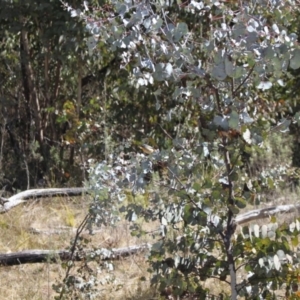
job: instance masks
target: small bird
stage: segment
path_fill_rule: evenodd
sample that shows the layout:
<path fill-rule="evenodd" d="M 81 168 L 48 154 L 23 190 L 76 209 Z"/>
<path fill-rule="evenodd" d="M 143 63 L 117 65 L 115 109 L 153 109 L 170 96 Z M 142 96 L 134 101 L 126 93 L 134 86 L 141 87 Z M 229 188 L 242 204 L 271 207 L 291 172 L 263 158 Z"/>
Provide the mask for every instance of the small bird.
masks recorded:
<path fill-rule="evenodd" d="M 138 147 L 146 154 L 151 154 L 156 151 L 154 148 L 146 144 L 142 144 L 142 145 Z"/>

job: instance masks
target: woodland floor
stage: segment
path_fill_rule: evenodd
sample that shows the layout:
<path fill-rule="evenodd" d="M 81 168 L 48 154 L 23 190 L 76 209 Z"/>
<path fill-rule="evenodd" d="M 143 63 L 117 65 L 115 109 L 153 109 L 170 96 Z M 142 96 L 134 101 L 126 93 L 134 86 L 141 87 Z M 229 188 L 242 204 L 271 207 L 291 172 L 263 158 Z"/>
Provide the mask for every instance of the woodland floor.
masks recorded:
<path fill-rule="evenodd" d="M 69 248 L 72 238 L 76 234 L 69 231 L 63 232 L 67 228 L 76 228 L 84 218 L 89 202 L 88 197 L 65 197 L 47 198 L 36 200 L 31 200 L 14 208 L 8 212 L 0 215 L 0 253 L 6 253 L 34 249 L 51 249 L 56 250 Z M 0 300 L 23 300 L 53 299 L 56 294 L 51 286 L 64 278 L 65 271 L 60 264 L 48 263 L 40 263 L 38 264 L 27 264 L 10 267 L 0 266 Z M 104 285 L 100 287 L 102 290 L 101 299 L 126 299 L 146 300 L 148 299 L 160 299 L 150 287 L 149 275 L 146 262 L 145 254 L 139 254 L 115 262 L 118 290 L 115 285 Z M 103 228 L 91 237 L 86 232 L 86 237 L 91 240 L 90 248 L 94 246 L 99 248 L 104 247 L 119 248 L 153 241 L 150 236 L 140 240 L 130 235 L 129 225 L 124 222 L 114 228 Z M 296 202 L 296 193 L 287 194 L 283 195 L 278 194 L 274 195 L 274 199 L 280 199 L 272 201 L 272 205 Z M 214 295 L 226 288 L 214 280 L 206 283 L 208 288 L 213 287 Z M 45 234 L 50 230 L 62 229 L 62 234 Z M 157 228 L 157 224 L 145 224 L 148 231 Z M 291 214 L 280 217 L 280 221 L 290 218 Z M 34 230 L 44 231 L 45 233 L 34 234 Z M 145 277 L 146 281 L 140 281 L 141 277 Z M 259 207 L 251 207 L 255 209 Z"/>
<path fill-rule="evenodd" d="M 34 249 L 45 249 L 56 250 L 69 248 L 72 238 L 76 234 L 69 231 L 63 232 L 67 228 L 76 228 L 84 218 L 88 206 L 89 198 L 77 197 L 68 198 L 62 197 L 29 200 L 26 204 L 18 206 L 6 213 L 0 215 L 0 253 L 6 253 Z M 21 300 L 53 299 L 56 294 L 51 286 L 64 277 L 65 271 L 60 264 L 38 263 L 10 267 L 0 266 L 0 299 L 15 300 Z M 103 286 L 103 291 L 101 299 L 153 299 L 153 292 L 150 296 L 149 281 L 141 282 L 140 277 L 145 276 L 149 278 L 145 261 L 145 253 L 125 258 L 116 262 L 117 277 L 120 291 L 115 291 L 112 285 Z M 91 244 L 98 248 L 105 247 L 119 248 L 143 243 L 130 235 L 128 224 L 123 223 L 114 228 L 104 228 L 100 230 L 93 236 L 86 234 L 87 239 L 91 239 Z M 62 234 L 47 234 L 47 231 L 61 229 Z M 46 231 L 37 235 L 33 230 Z"/>

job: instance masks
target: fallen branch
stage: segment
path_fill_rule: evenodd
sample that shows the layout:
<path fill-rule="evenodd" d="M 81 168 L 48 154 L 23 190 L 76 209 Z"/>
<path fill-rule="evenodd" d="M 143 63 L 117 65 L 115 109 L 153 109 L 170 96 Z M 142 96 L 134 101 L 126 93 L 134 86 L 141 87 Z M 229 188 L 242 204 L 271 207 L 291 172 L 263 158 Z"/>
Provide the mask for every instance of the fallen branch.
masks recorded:
<path fill-rule="evenodd" d="M 0 254 L 0 265 L 6 266 L 10 266 L 23 264 L 30 263 L 36 263 L 49 262 L 58 263 L 61 261 L 66 261 L 72 259 L 72 252 L 65 250 L 25 250 L 27 251 L 16 252 L 12 253 Z M 146 250 L 150 249 L 151 245 L 147 244 L 143 244 L 138 246 L 132 246 L 124 248 L 112 249 L 113 250 L 103 249 L 99 249 L 95 251 L 91 250 L 79 253 L 75 252 L 73 256 L 73 261 L 80 261 L 86 258 L 86 256 L 91 255 L 95 256 L 96 255 L 101 257 L 101 260 L 118 260 L 121 258 L 136 254 Z"/>
<path fill-rule="evenodd" d="M 52 262 L 56 263 L 60 261 L 64 261 L 72 259 L 76 261 L 80 261 L 87 255 L 94 255 L 95 251 L 75 252 L 64 250 L 28 250 L 24 251 L 4 254 L 0 254 L 0 265 L 4 265 L 9 266 L 30 263 Z M 300 205 L 279 205 L 247 212 L 236 217 L 236 223 L 240 225 L 258 219 L 267 218 L 272 215 L 280 213 L 288 213 L 296 211 L 300 211 Z M 97 253 L 101 258 L 103 260 L 115 260 L 138 253 L 151 248 L 151 244 L 145 244 L 138 246 L 132 246 L 124 248 L 114 249 L 110 250 L 106 249 L 99 249 Z M 44 191 L 42 190 L 30 190 L 25 192 L 36 191 Z M 51 189 L 60 191 L 65 189 Z M 86 191 L 80 188 L 81 192 Z M 73 193 L 75 188 L 72 188 Z M 76 193 L 79 193 L 79 188 Z M 42 196 L 45 196 L 44 192 Z M 17 195 L 23 194 L 21 193 Z"/>
<path fill-rule="evenodd" d="M 22 203 L 31 198 L 47 197 L 51 197 L 60 195 L 71 196 L 76 196 L 89 191 L 85 188 L 80 188 L 76 187 L 72 188 L 59 188 L 37 189 L 27 190 L 19 193 L 7 199 L 0 196 L 0 214 L 8 211 L 14 207 Z M 300 211 L 300 205 L 281 205 L 260 209 L 254 210 L 243 214 L 237 215 L 236 220 L 235 218 L 237 224 L 241 225 L 250 221 L 269 217 L 269 216 L 280 213 L 288 213 L 296 210 Z"/>
<path fill-rule="evenodd" d="M 0 202 L 2 205 L 2 207 L 0 207 L 0 213 L 3 213 L 20 204 L 31 198 L 50 197 L 61 195 L 70 196 L 76 196 L 88 191 L 86 188 L 80 188 L 74 187 L 76 188 L 59 188 L 37 189 L 33 189 L 24 191 L 17 194 L 7 199 L 2 197 L 1 196 Z"/>
<path fill-rule="evenodd" d="M 240 225 L 241 225 L 248 222 L 259 219 L 267 218 L 273 215 L 281 213 L 288 213 L 297 211 L 300 212 L 300 206 L 299 204 L 297 205 L 281 205 L 265 208 L 254 210 L 238 215 L 237 215 L 236 219 L 236 223 Z"/>

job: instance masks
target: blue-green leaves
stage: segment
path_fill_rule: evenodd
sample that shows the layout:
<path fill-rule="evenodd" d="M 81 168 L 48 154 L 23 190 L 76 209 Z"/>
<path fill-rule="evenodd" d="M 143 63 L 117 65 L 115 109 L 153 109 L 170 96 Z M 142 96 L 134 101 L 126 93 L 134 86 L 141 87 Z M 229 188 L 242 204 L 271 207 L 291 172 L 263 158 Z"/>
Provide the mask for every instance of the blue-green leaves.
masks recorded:
<path fill-rule="evenodd" d="M 173 35 L 174 41 L 175 43 L 180 41 L 184 36 L 187 38 L 189 37 L 187 35 L 188 33 L 189 32 L 187 24 L 182 22 L 177 24 L 176 29 L 175 27 L 173 31 Z"/>
<path fill-rule="evenodd" d="M 295 49 L 292 54 L 292 58 L 290 60 L 290 67 L 293 69 L 298 69 L 300 66 L 300 49 Z"/>
<path fill-rule="evenodd" d="M 241 210 L 257 203 L 265 196 L 266 191 L 275 190 L 283 180 L 279 177 L 285 173 L 285 168 L 266 168 L 253 176 L 250 156 L 255 151 L 260 151 L 267 136 L 276 132 L 287 132 L 293 121 L 300 123 L 298 113 L 294 118 L 284 116 L 285 110 L 280 110 L 277 102 L 278 90 L 285 88 L 286 80 L 283 76 L 290 69 L 300 69 L 300 52 L 295 35 L 288 31 L 289 20 L 285 18 L 290 12 L 292 1 L 243 1 L 239 3 L 208 0 L 204 1 L 189 1 L 180 5 L 166 1 L 156 3 L 113 0 L 110 13 L 101 12 L 105 17 L 94 15 L 94 23 L 88 18 L 90 33 L 98 39 L 90 40 L 89 47 L 94 49 L 96 41 L 102 42 L 110 52 L 120 57 L 121 65 L 128 72 L 129 83 L 146 102 L 138 99 L 134 106 L 144 110 L 155 109 L 146 126 L 138 129 L 140 139 L 150 141 L 154 145 L 160 145 L 160 149 L 145 156 L 130 150 L 130 164 L 115 158 L 114 165 L 122 164 L 117 171 L 112 172 L 106 179 L 101 172 L 97 176 L 113 192 L 126 186 L 136 196 L 141 196 L 148 206 L 132 203 L 126 207 L 122 200 L 122 212 L 127 212 L 128 219 L 133 223 L 142 217 L 160 222 L 160 234 L 164 241 L 154 245 L 149 259 L 155 272 L 153 283 L 178 287 L 177 296 L 192 288 L 188 278 L 216 276 L 223 281 L 229 276 L 236 282 L 239 268 L 249 272 L 249 277 L 230 289 L 232 299 L 242 296 L 256 297 L 268 289 L 268 279 L 258 283 L 256 278 L 271 278 L 272 272 L 282 272 L 286 266 L 287 248 L 285 239 L 277 239 L 284 229 L 271 225 L 254 225 L 240 233 L 236 231 L 236 216 Z M 293 235 L 291 241 L 296 245 L 299 241 Z M 95 30 L 96 23 L 101 24 L 100 30 Z M 111 186 L 106 182 L 111 179 Z M 155 129 L 159 127 L 160 135 Z"/>

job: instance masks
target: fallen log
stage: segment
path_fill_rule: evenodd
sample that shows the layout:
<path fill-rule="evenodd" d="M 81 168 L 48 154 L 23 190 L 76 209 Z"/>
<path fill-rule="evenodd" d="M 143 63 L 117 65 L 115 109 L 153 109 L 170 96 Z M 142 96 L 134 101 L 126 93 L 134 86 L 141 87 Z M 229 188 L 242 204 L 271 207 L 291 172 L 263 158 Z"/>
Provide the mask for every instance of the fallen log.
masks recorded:
<path fill-rule="evenodd" d="M 28 263 L 54 262 L 55 263 L 72 259 L 76 261 L 80 261 L 87 255 L 95 255 L 95 251 L 75 252 L 72 257 L 72 252 L 65 250 L 28 250 L 26 251 L 16 252 L 12 253 L 0 254 L 0 265 L 10 266 Z M 279 205 L 266 208 L 254 210 L 236 216 L 236 223 L 240 225 L 255 220 L 269 217 L 272 215 L 280 213 L 286 213 L 300 211 L 300 205 Z M 101 258 L 103 260 L 115 260 L 138 253 L 151 248 L 151 244 L 143 244 L 143 245 L 109 250 L 107 249 L 99 249 L 97 253 Z M 83 188 L 77 188 L 77 193 L 85 191 Z M 52 194 L 54 196 L 54 190 L 60 190 L 59 192 L 66 189 L 53 189 Z M 44 192 L 37 195 L 45 196 Z M 42 190 L 31 190 L 34 191 L 44 191 Z M 32 193 L 27 194 L 32 196 Z M 71 191 L 74 192 L 75 188 Z M 21 193 L 17 195 L 23 194 Z"/>
<path fill-rule="evenodd" d="M 7 253 L 0 253 L 0 265 L 5 266 L 10 266 L 23 264 L 30 263 L 38 263 L 47 262 L 58 263 L 61 261 L 66 261 L 70 260 L 79 261 L 83 260 L 87 256 L 91 255 L 95 256 L 95 255 L 99 256 L 103 260 L 118 260 L 122 258 L 142 252 L 150 249 L 151 245 L 147 244 L 142 244 L 128 247 L 109 250 L 104 248 L 102 249 L 83 251 L 79 252 L 75 252 L 72 257 L 72 252 L 67 250 L 28 250 L 19 252 Z"/>
<path fill-rule="evenodd" d="M 47 197 L 60 196 L 58 195 L 71 196 L 76 196 L 89 191 L 85 188 L 81 188 L 75 187 L 73 188 L 57 188 L 37 189 L 33 189 L 24 191 L 12 196 L 13 197 L 7 198 L 8 199 L 2 197 L 0 198 L 2 206 L 0 206 L 0 213 L 4 213 L 8 211 L 14 207 L 22 203 L 26 202 L 26 200 L 33 198 Z"/>
<path fill-rule="evenodd" d="M 0 213 L 4 213 L 16 206 L 27 201 L 29 199 L 34 198 L 47 197 L 51 197 L 60 195 L 69 196 L 77 196 L 84 193 L 88 193 L 88 189 L 83 187 L 74 187 L 72 188 L 57 188 L 37 189 L 33 189 L 24 191 L 17 194 L 9 198 L 0 197 Z M 265 208 L 253 210 L 242 214 L 237 215 L 235 219 L 237 224 L 241 225 L 248 222 L 259 219 L 266 218 L 272 215 L 282 213 L 287 213 L 291 212 L 296 211 L 300 212 L 300 204 L 296 205 L 281 205 Z"/>
<path fill-rule="evenodd" d="M 285 213 L 296 212 L 296 211 L 300 212 L 300 205 L 293 205 L 289 204 L 291 205 L 280 205 L 259 209 L 254 210 L 241 214 L 237 215 L 236 219 L 235 219 L 237 224 L 241 225 L 248 222 L 255 220 L 266 218 L 267 218 L 273 215 L 281 213 Z"/>

